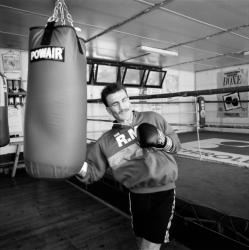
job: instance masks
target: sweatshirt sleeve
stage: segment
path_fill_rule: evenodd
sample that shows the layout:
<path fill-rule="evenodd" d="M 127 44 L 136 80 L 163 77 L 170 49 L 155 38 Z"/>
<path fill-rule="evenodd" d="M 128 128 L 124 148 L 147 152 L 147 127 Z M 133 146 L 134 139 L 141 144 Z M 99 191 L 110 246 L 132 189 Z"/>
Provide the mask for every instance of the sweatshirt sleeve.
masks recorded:
<path fill-rule="evenodd" d="M 89 144 L 87 149 L 86 160 L 88 166 L 87 169 L 86 175 L 82 178 L 81 177 L 81 181 L 87 184 L 89 184 L 95 182 L 99 180 L 104 176 L 108 163 L 105 156 L 102 151 L 100 143 L 97 140 L 97 142 Z"/>
<path fill-rule="evenodd" d="M 168 152 L 169 153 L 173 153 L 173 154 L 178 152 L 181 148 L 181 146 L 180 141 L 178 136 L 174 131 L 171 126 L 167 123 L 167 129 L 165 133 L 166 143 L 164 150 Z"/>
<path fill-rule="evenodd" d="M 164 117 L 158 114 L 157 115 L 157 121 L 159 121 L 159 128 L 163 133 L 166 139 L 166 144 L 164 148 L 162 149 L 168 153 L 176 154 L 181 148 L 181 144 L 178 136 L 175 132 L 171 126 L 164 118 Z"/>

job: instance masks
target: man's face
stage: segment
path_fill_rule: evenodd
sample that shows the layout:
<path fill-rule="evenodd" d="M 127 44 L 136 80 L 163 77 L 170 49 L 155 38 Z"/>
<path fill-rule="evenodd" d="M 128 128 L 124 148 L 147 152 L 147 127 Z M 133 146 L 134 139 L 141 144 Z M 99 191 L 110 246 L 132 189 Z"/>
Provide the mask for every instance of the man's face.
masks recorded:
<path fill-rule="evenodd" d="M 107 96 L 106 99 L 108 105 L 107 110 L 117 121 L 118 122 L 122 123 L 131 119 L 132 119 L 132 115 L 131 104 L 129 100 L 129 98 L 126 93 L 125 90 L 121 90 L 119 91 L 114 93 Z"/>

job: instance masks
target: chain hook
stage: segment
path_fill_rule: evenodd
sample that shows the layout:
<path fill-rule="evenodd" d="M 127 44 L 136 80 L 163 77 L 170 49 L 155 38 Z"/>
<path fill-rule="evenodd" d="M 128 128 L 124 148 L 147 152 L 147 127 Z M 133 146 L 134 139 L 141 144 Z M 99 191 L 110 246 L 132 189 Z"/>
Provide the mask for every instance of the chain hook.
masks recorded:
<path fill-rule="evenodd" d="M 51 17 L 50 16 L 47 22 L 56 22 L 56 23 L 60 21 L 62 25 L 66 25 L 66 20 L 73 28 L 73 20 L 71 15 L 68 10 L 68 8 L 65 2 L 65 0 L 56 0 L 53 15 Z"/>

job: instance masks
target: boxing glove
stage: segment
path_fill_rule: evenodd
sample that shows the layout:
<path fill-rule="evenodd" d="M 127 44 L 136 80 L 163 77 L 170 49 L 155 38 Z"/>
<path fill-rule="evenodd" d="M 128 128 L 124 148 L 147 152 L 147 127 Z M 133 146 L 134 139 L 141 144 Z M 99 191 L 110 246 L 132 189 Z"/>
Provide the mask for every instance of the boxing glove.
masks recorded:
<path fill-rule="evenodd" d="M 141 147 L 143 148 L 154 147 L 160 148 L 164 148 L 167 142 L 167 140 L 163 133 L 153 125 L 148 123 L 143 123 L 139 125 L 137 129 L 137 137 Z"/>

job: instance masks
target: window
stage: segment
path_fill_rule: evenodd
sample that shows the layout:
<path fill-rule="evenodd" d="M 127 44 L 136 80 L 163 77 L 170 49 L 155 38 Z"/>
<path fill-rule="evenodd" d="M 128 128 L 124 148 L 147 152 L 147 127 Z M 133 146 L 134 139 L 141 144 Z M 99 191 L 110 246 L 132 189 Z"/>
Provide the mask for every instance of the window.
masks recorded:
<path fill-rule="evenodd" d="M 87 64 L 87 73 L 86 71 L 87 75 L 87 82 L 89 82 L 90 78 L 90 72 L 89 74 L 91 65 Z"/>
<path fill-rule="evenodd" d="M 94 65 L 92 64 L 87 64 L 87 73 L 86 71 L 87 77 L 87 84 L 93 84 L 93 75 L 94 75 L 93 71 Z"/>
<path fill-rule="evenodd" d="M 145 85 L 147 87 L 161 87 L 163 82 L 166 75 L 166 71 L 155 71 L 151 70 L 148 72 L 147 79 Z"/>
<path fill-rule="evenodd" d="M 120 83 L 120 82 L 124 85 L 128 87 L 135 87 L 133 88 L 142 87 L 161 88 L 167 71 L 163 71 L 161 67 L 157 67 L 148 65 L 137 64 L 131 63 L 97 59 L 93 58 L 87 58 L 87 83 L 94 85 L 107 85 L 113 83 Z"/>
<path fill-rule="evenodd" d="M 144 74 L 144 70 L 134 69 L 130 68 L 126 68 L 126 69 L 123 76 L 123 83 L 124 85 L 133 86 L 140 86 L 141 82 L 141 80 Z"/>
<path fill-rule="evenodd" d="M 97 65 L 96 72 L 95 71 L 96 77 L 96 83 L 99 84 L 113 83 L 117 82 L 117 68 L 116 66 L 102 65 Z"/>

